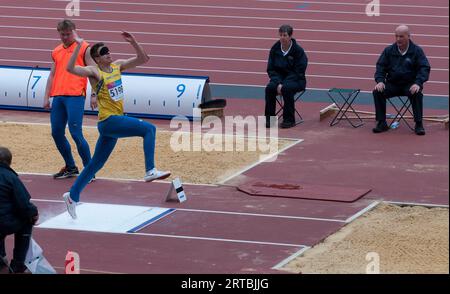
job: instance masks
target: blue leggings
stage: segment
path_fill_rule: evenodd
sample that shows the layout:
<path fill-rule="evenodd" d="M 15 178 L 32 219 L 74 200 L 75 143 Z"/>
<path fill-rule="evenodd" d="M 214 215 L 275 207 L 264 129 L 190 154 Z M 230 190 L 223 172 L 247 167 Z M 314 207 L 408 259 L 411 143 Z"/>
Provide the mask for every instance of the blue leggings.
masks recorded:
<path fill-rule="evenodd" d="M 74 159 L 72 155 L 70 143 L 68 141 L 65 135 L 66 124 L 68 124 L 70 133 L 76 145 L 84 166 L 87 166 L 91 158 L 89 146 L 82 133 L 82 127 L 84 110 L 85 98 L 84 96 L 57 96 L 53 98 L 50 118 L 51 122 L 52 136 L 57 148 L 65 161 L 65 165 L 70 168 L 75 167 Z"/>
<path fill-rule="evenodd" d="M 111 116 L 105 120 L 98 123 L 98 128 L 100 135 L 98 139 L 93 157 L 89 164 L 85 167 L 75 182 L 70 191 L 70 196 L 73 201 L 79 202 L 81 192 L 98 171 L 103 167 L 113 150 L 117 142 L 118 138 L 130 137 L 134 137 L 138 136 L 143 138 L 143 144 L 145 160 L 145 165 L 146 171 L 150 170 L 154 168 L 155 137 L 156 137 L 156 127 L 150 123 L 132 117 L 122 116 Z"/>

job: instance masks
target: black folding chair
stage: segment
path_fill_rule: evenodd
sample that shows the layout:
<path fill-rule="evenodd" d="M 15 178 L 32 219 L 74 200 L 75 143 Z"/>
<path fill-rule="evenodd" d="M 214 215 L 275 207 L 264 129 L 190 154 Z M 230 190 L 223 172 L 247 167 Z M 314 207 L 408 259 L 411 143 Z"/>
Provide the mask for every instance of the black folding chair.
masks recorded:
<path fill-rule="evenodd" d="M 295 105 L 300 99 L 305 92 L 305 90 L 301 90 L 294 95 L 294 107 L 295 113 L 299 118 L 300 119 L 295 121 L 295 125 L 297 125 L 303 122 L 303 119 L 301 115 L 296 108 Z M 280 108 L 277 111 L 275 115 L 278 116 L 279 119 L 282 118 L 283 114 L 284 101 L 282 95 L 278 95 L 276 98 L 276 100 Z"/>
<path fill-rule="evenodd" d="M 410 124 L 405 117 L 405 116 L 408 112 L 413 118 L 414 116 L 412 111 L 411 110 L 411 106 L 412 108 L 411 102 L 409 98 L 405 96 L 396 96 L 387 99 L 396 112 L 396 114 L 389 117 L 393 119 L 389 125 L 390 128 L 395 122 L 399 123 L 402 119 L 408 127 L 412 130 L 414 131 L 414 129 Z M 396 105 L 394 101 L 391 100 L 397 98 L 400 103 L 400 106 Z"/>
<path fill-rule="evenodd" d="M 360 92 L 360 89 L 331 88 L 327 93 L 330 98 L 335 104 L 338 109 L 338 111 L 335 116 L 330 123 L 330 126 L 333 126 L 340 122 L 344 118 L 355 128 L 361 127 L 364 123 L 358 114 L 352 106 L 353 103 Z M 354 124 L 351 119 L 345 114 L 349 111 L 354 114 L 359 121 L 359 124 Z M 337 97 L 333 97 L 334 94 Z M 337 99 L 338 96 L 341 99 Z M 342 101 L 342 103 L 339 102 Z"/>

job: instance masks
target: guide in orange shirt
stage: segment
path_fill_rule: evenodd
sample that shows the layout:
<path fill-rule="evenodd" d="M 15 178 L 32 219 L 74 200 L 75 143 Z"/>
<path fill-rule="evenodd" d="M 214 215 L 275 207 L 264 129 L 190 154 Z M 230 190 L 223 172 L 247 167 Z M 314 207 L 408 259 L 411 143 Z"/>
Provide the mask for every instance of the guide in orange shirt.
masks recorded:
<path fill-rule="evenodd" d="M 69 20 L 63 20 L 58 23 L 57 28 L 62 43 L 55 48 L 52 52 L 52 56 L 53 62 L 47 83 L 43 107 L 46 109 L 51 109 L 50 121 L 51 121 L 52 136 L 55 142 L 57 148 L 65 162 L 65 166 L 57 173 L 52 176 L 56 179 L 66 178 L 78 175 L 79 172 L 72 155 L 70 144 L 65 135 L 65 131 L 66 125 L 68 125 L 70 133 L 76 145 L 84 166 L 87 166 L 91 158 L 89 146 L 82 133 L 82 128 L 87 82 L 86 78 L 77 76 L 67 72 L 66 68 L 69 60 L 77 45 L 74 39 L 73 31 L 76 29 L 75 24 Z M 76 60 L 76 64 L 81 66 L 92 65 L 96 65 L 88 52 L 89 46 L 87 42 L 82 43 L 81 52 Z M 51 105 L 50 98 L 53 98 Z"/>

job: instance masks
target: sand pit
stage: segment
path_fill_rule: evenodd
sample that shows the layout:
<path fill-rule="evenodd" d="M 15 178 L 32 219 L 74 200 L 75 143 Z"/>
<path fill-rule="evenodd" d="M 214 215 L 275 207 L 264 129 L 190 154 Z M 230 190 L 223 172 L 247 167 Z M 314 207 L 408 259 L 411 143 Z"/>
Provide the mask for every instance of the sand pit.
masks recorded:
<path fill-rule="evenodd" d="M 403 207 L 382 203 L 373 210 L 365 214 L 336 233 L 328 237 L 321 243 L 306 251 L 303 255 L 286 265 L 283 269 L 291 272 L 308 274 L 315 273 L 364 274 L 369 264 L 375 260 L 372 255 L 367 256 L 369 252 L 377 253 L 379 257 L 379 272 L 392 274 L 396 273 L 409 274 L 427 273 L 432 274 L 449 274 L 449 208 L 429 208 L 418 206 L 407 206 Z M 369 266 L 369 271 L 374 268 Z M 366 256 L 370 259 L 366 261 Z"/>
<path fill-rule="evenodd" d="M 249 138 L 236 137 L 234 151 L 182 151 L 174 152 L 170 146 L 170 142 L 173 132 L 167 131 L 157 131 L 155 160 L 157 168 L 163 170 L 169 170 L 173 173 L 171 178 L 180 177 L 183 182 L 191 183 L 214 184 L 259 161 L 262 157 L 271 154 L 260 151 L 258 147 L 254 152 L 248 145 Z M 0 123 L 0 145 L 9 148 L 13 154 L 13 162 L 12 167 L 19 172 L 54 174 L 64 166 L 64 162 L 56 148 L 51 135 L 50 125 Z M 101 177 L 127 179 L 142 179 L 145 171 L 142 138 L 121 138 L 104 168 L 96 176 Z M 83 131 L 93 153 L 98 136 L 98 131 L 96 127 L 85 127 Z M 68 130 L 65 130 L 72 147 L 72 152 L 79 168 L 83 167 L 81 160 Z M 295 140 L 279 140 L 271 144 L 277 144 L 280 149 L 293 144 Z M 270 148 L 274 150 L 278 148 Z"/>

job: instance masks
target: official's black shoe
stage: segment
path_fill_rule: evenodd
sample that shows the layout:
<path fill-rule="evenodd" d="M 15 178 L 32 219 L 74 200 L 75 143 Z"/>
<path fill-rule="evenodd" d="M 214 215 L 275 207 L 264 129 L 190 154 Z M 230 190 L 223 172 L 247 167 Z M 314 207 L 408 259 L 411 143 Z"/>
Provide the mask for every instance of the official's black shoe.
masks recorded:
<path fill-rule="evenodd" d="M 10 273 L 25 273 L 29 272 L 27 268 L 23 262 L 19 262 L 13 259 L 10 264 L 10 269 L 9 267 Z"/>
<path fill-rule="evenodd" d="M 415 134 L 421 136 L 425 135 L 426 133 L 422 122 L 417 122 L 415 125 Z"/>
<path fill-rule="evenodd" d="M 376 127 L 372 129 L 373 133 L 380 133 L 385 132 L 389 130 L 389 126 L 388 126 L 386 121 L 378 121 Z"/>
<path fill-rule="evenodd" d="M 0 274 L 5 274 L 9 273 L 9 266 L 8 259 L 5 257 L 0 256 Z"/>
<path fill-rule="evenodd" d="M 289 128 L 291 128 L 295 126 L 295 122 L 285 121 L 283 121 L 280 125 L 280 127 L 284 129 Z"/>
<path fill-rule="evenodd" d="M 53 178 L 56 179 L 63 179 L 76 176 L 79 174 L 79 171 L 77 167 L 69 168 L 66 166 L 65 166 L 57 173 L 53 175 Z"/>

